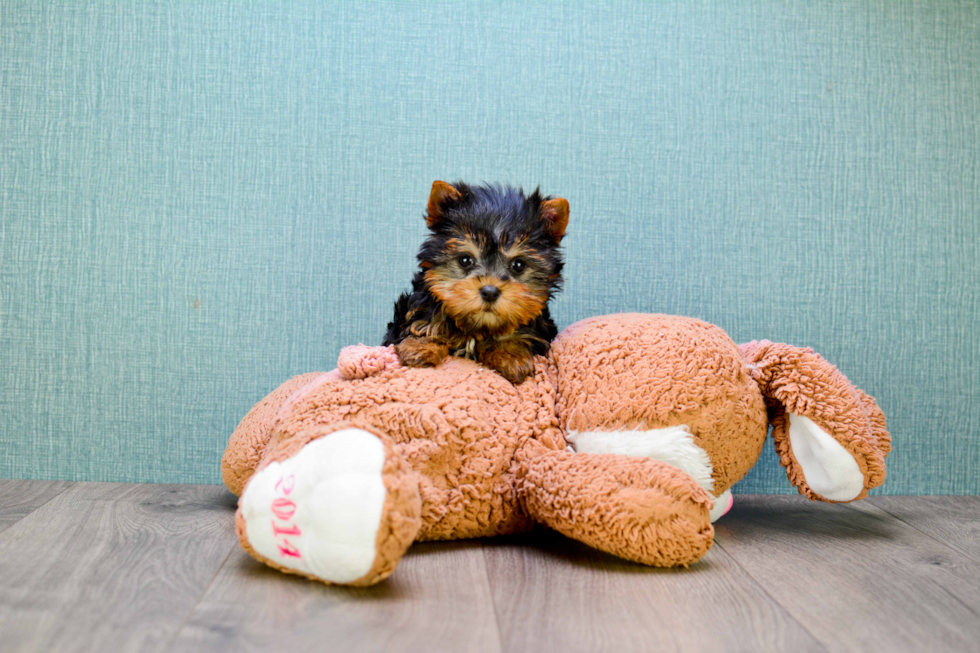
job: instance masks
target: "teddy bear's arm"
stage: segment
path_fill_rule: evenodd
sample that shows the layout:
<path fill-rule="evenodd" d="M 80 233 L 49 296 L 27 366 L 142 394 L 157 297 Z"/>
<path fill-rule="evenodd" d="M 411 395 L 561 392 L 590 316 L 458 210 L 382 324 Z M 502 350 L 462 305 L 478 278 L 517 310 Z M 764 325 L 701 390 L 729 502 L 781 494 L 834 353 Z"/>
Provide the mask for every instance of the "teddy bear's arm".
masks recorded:
<path fill-rule="evenodd" d="M 565 535 L 617 556 L 645 564 L 663 567 L 687 565 L 701 558 L 711 546 L 713 531 L 709 517 L 712 499 L 690 476 L 667 464 L 649 459 L 610 454 L 582 454 L 550 449 L 534 441 L 527 443 L 523 457 L 520 490 L 529 515 Z"/>

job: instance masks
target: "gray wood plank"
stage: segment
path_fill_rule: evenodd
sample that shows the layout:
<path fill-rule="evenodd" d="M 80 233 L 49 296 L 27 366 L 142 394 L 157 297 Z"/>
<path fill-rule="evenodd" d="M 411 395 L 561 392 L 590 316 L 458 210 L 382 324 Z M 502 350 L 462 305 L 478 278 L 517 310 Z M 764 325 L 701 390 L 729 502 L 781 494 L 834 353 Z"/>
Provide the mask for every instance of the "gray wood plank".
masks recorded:
<path fill-rule="evenodd" d="M 172 651 L 265 651 L 310 650 L 318 646 L 337 651 L 451 651 L 496 652 L 501 650 L 480 541 L 415 544 L 389 579 L 371 588 L 335 587 L 278 572 L 257 562 L 239 548 L 231 555 L 174 643 Z"/>
<path fill-rule="evenodd" d="M 976 650 L 980 634 L 980 564 L 869 504 L 833 505 L 807 501 L 804 497 L 739 495 L 731 512 L 717 524 L 717 543 L 822 643 L 832 650 L 922 651 L 927 650 Z"/>
<path fill-rule="evenodd" d="M 157 651 L 166 647 L 236 543 L 233 522 L 234 497 L 223 488 L 214 486 L 178 486 L 78 483 L 25 517 L 0 534 L 0 630 L 3 647 L 19 651 Z"/>
<path fill-rule="evenodd" d="M 550 531 L 538 531 L 529 535 L 486 541 L 485 550 L 504 650 L 511 651 L 789 651 L 824 650 L 822 646 L 719 548 L 715 547 L 698 563 L 687 569 L 656 569 L 634 564 L 602 553 Z"/>
<path fill-rule="evenodd" d="M 868 499 L 868 502 L 917 529 L 970 557 L 975 561 L 980 562 L 980 496 L 940 496 L 918 497 L 896 496 L 881 496 Z"/>
<path fill-rule="evenodd" d="M 2 479 L 0 483 L 0 533 L 5 530 L 31 512 L 66 490 L 74 484 L 67 481 L 13 480 Z"/>

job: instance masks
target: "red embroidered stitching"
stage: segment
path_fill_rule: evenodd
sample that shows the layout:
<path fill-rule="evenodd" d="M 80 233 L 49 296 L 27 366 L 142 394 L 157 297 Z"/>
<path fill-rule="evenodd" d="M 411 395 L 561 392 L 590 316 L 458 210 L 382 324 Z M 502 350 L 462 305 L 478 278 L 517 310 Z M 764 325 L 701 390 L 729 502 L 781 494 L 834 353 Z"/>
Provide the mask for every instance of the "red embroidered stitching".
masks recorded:
<path fill-rule="evenodd" d="M 285 536 L 289 535 L 300 536 L 301 531 L 298 525 L 288 523 L 296 513 L 296 503 L 286 497 L 292 492 L 295 486 L 295 479 L 293 474 L 286 477 L 281 477 L 273 488 L 281 492 L 283 496 L 278 497 L 273 500 L 271 508 L 272 512 L 276 518 L 285 523 L 284 525 L 278 525 L 274 519 L 272 523 L 274 537 L 278 538 L 283 536 L 281 541 L 277 541 L 277 547 L 282 557 L 290 557 L 301 558 L 301 552 Z"/>

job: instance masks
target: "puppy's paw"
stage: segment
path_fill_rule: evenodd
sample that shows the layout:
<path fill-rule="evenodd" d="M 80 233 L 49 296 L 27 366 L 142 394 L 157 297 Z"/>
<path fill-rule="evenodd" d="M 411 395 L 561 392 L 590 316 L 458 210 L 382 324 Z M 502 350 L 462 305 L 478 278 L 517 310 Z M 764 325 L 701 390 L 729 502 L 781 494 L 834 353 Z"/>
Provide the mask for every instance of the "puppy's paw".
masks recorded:
<path fill-rule="evenodd" d="M 529 355 L 517 354 L 508 351 L 497 350 L 486 353 L 481 362 L 501 375 L 513 384 L 518 385 L 534 372 L 533 357 Z"/>
<path fill-rule="evenodd" d="M 433 367 L 439 365 L 449 354 L 447 346 L 427 338 L 410 336 L 401 342 L 395 345 L 395 349 L 402 364 L 409 367 Z"/>

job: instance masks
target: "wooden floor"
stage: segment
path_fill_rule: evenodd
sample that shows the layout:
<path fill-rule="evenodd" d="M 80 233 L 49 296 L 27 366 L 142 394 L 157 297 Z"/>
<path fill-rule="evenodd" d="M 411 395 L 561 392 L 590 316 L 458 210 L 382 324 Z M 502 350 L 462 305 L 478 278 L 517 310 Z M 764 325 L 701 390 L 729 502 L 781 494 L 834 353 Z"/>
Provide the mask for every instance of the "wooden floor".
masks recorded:
<path fill-rule="evenodd" d="M 279 651 L 320 649 L 338 651 L 865 651 L 980 651 L 980 497 L 880 497 L 845 506 L 811 503 L 798 497 L 736 496 L 735 508 L 717 524 L 716 544 L 701 563 L 686 570 L 654 570 L 621 561 L 547 531 L 519 537 L 415 545 L 389 581 L 370 589 L 336 588 L 284 575 L 252 561 L 238 546 L 233 525 L 235 498 L 221 487 L 16 481 L 0 481 L 0 651 Z"/>

